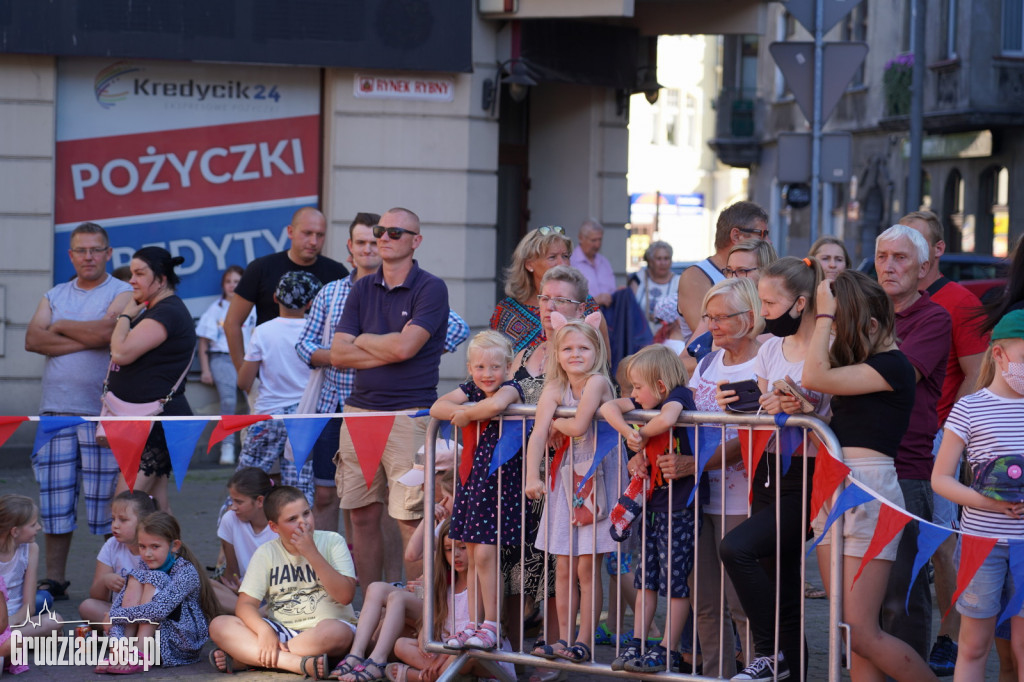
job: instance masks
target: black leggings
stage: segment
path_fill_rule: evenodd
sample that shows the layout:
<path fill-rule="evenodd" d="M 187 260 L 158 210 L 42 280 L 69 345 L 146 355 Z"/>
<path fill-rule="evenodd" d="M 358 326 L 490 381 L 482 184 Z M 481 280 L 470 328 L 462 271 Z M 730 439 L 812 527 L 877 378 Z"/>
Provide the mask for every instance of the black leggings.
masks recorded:
<path fill-rule="evenodd" d="M 779 564 L 776 572 L 776 499 L 774 461 L 769 472 L 766 461 L 774 458 L 766 452 L 754 477 L 754 497 L 751 517 L 729 532 L 720 543 L 719 554 L 748 618 L 756 655 L 771 655 L 775 654 L 775 575 L 779 577 L 779 646 L 794 674 L 798 676 L 801 635 L 801 605 L 803 597 L 803 583 L 800 570 L 806 524 L 802 518 L 802 462 L 807 462 L 808 490 L 813 473 L 814 460 L 794 457 L 790 469 L 782 480 L 779 504 L 780 531 Z M 767 489 L 764 484 L 768 479 L 773 483 Z"/>

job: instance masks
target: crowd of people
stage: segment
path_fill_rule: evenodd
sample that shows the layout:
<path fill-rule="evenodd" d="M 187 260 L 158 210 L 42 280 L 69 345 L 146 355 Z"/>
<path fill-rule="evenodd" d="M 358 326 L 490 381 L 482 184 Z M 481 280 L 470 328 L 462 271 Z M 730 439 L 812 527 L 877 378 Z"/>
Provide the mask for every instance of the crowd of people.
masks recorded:
<path fill-rule="evenodd" d="M 79 492 L 85 494 L 91 534 L 107 535 L 81 615 L 116 637 L 145 636 L 160 628 L 162 665 L 194 664 L 211 638 L 210 664 L 225 673 L 264 667 L 353 682 L 434 680 L 464 649 L 525 651 L 539 658 L 589 663 L 594 645 L 615 644 L 622 607 L 634 613 L 611 669 L 638 672 L 686 670 L 732 680 L 809 678 L 801 603 L 808 587 L 801 560 L 810 531 L 817 539 L 821 581 L 830 590 L 830 502 L 808 519 L 817 450 L 809 440 L 784 461 L 773 446 L 745 461 L 738 429 L 724 427 L 702 471 L 680 417 L 686 411 L 810 415 L 833 429 L 851 480 L 873 492 L 872 500 L 845 512 L 843 531 L 843 619 L 849 626 L 852 680 L 980 679 L 994 640 L 1005 679 L 1016 679 L 1023 611 L 1000 619 L 1014 591 L 1012 539 L 1024 537 L 1024 490 L 1007 471 L 1024 464 L 1014 415 L 1024 416 L 1024 246 L 1015 250 L 1006 289 L 984 305 L 964 287 L 942 276 L 943 227 L 930 211 L 911 212 L 876 238 L 875 279 L 853 270 L 843 241 L 823 236 L 804 258 L 775 254 L 764 209 L 741 201 L 719 214 L 712 256 L 675 275 L 670 245 L 654 241 L 627 287 L 616 288 L 596 220 L 581 225 L 577 250 L 562 227 L 546 226 L 527 232 L 516 249 L 489 327 L 467 344 L 467 382 L 438 397 L 439 360 L 469 337 L 469 327 L 449 306 L 445 281 L 421 268 L 413 256 L 424 238 L 418 215 L 404 208 L 355 216 L 347 244 L 353 271 L 321 254 L 327 222 L 315 208 L 297 210 L 288 228 L 290 249 L 224 272 L 221 294 L 196 326 L 176 291 L 180 259 L 155 246 L 134 253 L 127 286 L 105 272 L 111 251 L 103 228 L 86 222 L 72 233 L 70 255 L 78 277 L 47 292 L 28 327 L 26 349 L 46 355 L 41 415 L 191 415 L 184 382 L 198 342 L 203 381 L 217 386 L 222 414 L 234 414 L 239 387 L 259 414 L 340 413 L 325 426 L 304 466 L 295 467 L 282 419 L 261 421 L 248 428 L 216 530 L 223 551 L 218 573 L 210 577 L 184 541 L 166 497 L 172 464 L 159 420 L 149 430 L 137 472 L 121 472 L 94 420 L 61 431 L 32 455 L 40 501 L 14 494 L 0 496 L 1 656 L 10 654 L 9 629 L 68 593 L 65 570 Z M 925 572 L 912 575 L 918 532 L 911 523 L 881 548 L 871 546 L 884 503 L 942 527 L 1000 539 L 956 602 L 957 532 L 932 558 L 941 629 L 932 639 L 932 595 Z M 515 402 L 537 406 L 526 448 L 492 466 L 504 411 Z M 430 417 L 456 427 L 460 443 L 438 442 L 435 471 L 414 475 Z M 368 471 L 358 452 L 367 423 L 388 414 L 379 465 Z M 656 342 L 624 354 L 621 324 L 632 317 Z M 425 510 L 422 481 L 433 474 L 438 503 Z M 387 557 L 385 545 L 401 547 L 401 583 Z M 476 660 L 459 672 L 485 678 L 495 673 Z M 131 673 L 143 667 L 109 662 L 96 672 Z M 236 463 L 231 440 L 221 445 L 220 463 Z M 434 623 L 423 623 L 425 593 L 433 596 Z M 423 562 L 432 562 L 435 584 L 423 590 Z M 539 640 L 520 640 L 539 613 Z M 427 639 L 444 643 L 447 656 L 423 650 Z M 542 682 L 561 675 L 540 666 L 531 679 Z M 637 409 L 655 412 L 641 424 L 628 415 Z M 425 537 L 433 534 L 436 556 L 424 556 Z M 44 561 L 34 540 L 40 529 L 46 536 Z M 28 635 L 57 625 L 24 625 Z M 337 531 L 341 507 L 347 541 Z M 361 585 L 362 611 L 352 610 Z"/>

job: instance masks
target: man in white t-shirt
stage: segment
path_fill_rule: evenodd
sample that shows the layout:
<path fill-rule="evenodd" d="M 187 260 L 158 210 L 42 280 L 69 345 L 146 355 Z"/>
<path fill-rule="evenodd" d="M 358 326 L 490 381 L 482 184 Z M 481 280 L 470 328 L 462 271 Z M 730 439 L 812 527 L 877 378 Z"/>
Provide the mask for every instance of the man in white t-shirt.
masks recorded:
<path fill-rule="evenodd" d="M 279 316 L 257 326 L 253 332 L 250 346 L 238 375 L 238 386 L 248 393 L 257 375 L 260 380 L 260 391 L 254 407 L 255 414 L 289 414 L 295 412 L 310 377 L 310 369 L 294 351 L 305 324 L 304 316 L 322 283 L 315 277 L 304 271 L 291 271 L 282 276 L 274 295 L 279 308 Z M 308 458 L 301 471 L 296 471 L 294 463 L 283 458 L 287 434 L 283 420 L 266 420 L 250 426 L 239 459 L 238 468 L 253 466 L 272 474 L 279 465 L 283 484 L 298 487 L 312 504 L 313 497 L 312 460 Z"/>

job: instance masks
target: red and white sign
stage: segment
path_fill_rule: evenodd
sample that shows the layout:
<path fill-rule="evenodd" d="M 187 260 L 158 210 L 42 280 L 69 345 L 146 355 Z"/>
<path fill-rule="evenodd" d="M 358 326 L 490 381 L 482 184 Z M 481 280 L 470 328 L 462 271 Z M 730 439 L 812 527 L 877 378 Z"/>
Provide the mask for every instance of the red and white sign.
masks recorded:
<path fill-rule="evenodd" d="M 415 100 L 450 102 L 454 100 L 454 79 L 450 77 L 436 77 L 384 74 L 356 74 L 354 82 L 354 96 L 358 98 Z"/>

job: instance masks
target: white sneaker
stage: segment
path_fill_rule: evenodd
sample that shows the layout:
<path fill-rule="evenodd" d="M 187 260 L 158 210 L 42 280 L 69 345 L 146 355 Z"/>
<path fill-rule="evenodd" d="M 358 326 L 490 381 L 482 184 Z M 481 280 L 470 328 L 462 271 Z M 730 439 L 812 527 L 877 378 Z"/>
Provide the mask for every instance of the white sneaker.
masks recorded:
<path fill-rule="evenodd" d="M 219 465 L 235 465 L 235 444 L 232 436 L 230 436 L 221 442 Z"/>
<path fill-rule="evenodd" d="M 789 667 L 781 651 L 777 655 L 777 669 L 775 656 L 758 656 L 753 659 L 750 664 L 739 673 L 731 678 L 731 681 L 744 680 L 783 680 L 789 678 L 790 674 Z"/>

